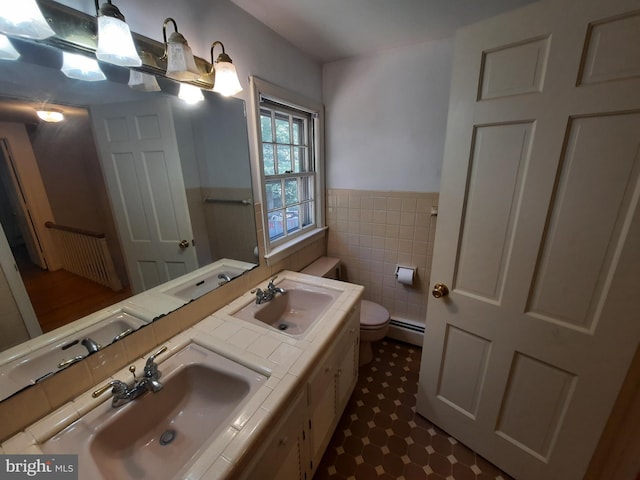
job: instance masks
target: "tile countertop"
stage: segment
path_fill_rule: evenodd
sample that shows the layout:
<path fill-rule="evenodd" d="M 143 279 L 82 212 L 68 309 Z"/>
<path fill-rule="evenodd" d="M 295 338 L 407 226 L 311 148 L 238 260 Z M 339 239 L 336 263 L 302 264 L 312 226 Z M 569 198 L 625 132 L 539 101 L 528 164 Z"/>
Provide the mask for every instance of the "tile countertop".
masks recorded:
<path fill-rule="evenodd" d="M 305 336 L 298 338 L 280 333 L 268 327 L 233 317 L 229 314 L 235 312 L 254 299 L 255 295 L 248 292 L 193 326 L 164 343 L 169 349 L 157 360 L 166 359 L 189 343 L 194 342 L 267 375 L 268 380 L 233 418 L 223 431 L 205 446 L 188 468 L 178 474 L 184 479 L 221 479 L 237 473 L 248 460 L 250 451 L 259 446 L 287 406 L 286 401 L 302 387 L 313 368 L 332 344 L 332 339 L 356 309 L 364 291 L 363 286 L 283 270 L 278 275 L 277 284 L 286 279 L 329 288 L 342 292 L 331 306 L 310 329 Z M 111 400 L 107 393 L 96 399 L 91 398 L 91 392 L 113 379 L 128 381 L 131 376 L 128 366 L 3 443 L 0 450 L 6 453 L 42 454 L 38 446 L 91 410 Z M 142 371 L 147 355 L 133 363 L 138 371 Z M 266 280 L 256 286 L 264 287 Z"/>

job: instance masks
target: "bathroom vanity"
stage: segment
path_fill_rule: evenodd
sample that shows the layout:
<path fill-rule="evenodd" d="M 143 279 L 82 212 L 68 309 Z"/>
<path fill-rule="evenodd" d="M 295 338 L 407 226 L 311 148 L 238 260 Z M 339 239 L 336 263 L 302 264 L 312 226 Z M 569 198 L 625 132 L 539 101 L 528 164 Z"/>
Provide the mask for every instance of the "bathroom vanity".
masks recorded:
<path fill-rule="evenodd" d="M 112 407 L 109 388 L 95 399 L 91 394 L 112 380 L 134 383 L 128 366 L 2 444 L 3 453 L 78 453 L 80 478 L 160 478 L 174 478 L 311 479 L 357 381 L 359 331 L 359 307 L 364 287 L 283 270 L 273 283 L 285 293 L 278 292 L 270 301 L 256 305 L 256 293 L 248 292 L 163 344 L 168 348 L 155 358 L 165 387 L 155 393 L 149 392 L 117 408 Z M 134 362 L 136 375 L 143 371 L 147 357 L 158 348 Z M 255 287 L 266 288 L 266 280 Z"/>

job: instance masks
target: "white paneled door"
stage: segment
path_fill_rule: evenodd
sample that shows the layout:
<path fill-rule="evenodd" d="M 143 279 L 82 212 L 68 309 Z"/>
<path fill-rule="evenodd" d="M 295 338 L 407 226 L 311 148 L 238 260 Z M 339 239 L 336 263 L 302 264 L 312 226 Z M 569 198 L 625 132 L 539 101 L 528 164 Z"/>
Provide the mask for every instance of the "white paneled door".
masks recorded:
<path fill-rule="evenodd" d="M 580 479 L 584 474 L 640 340 L 640 29 L 640 2 L 636 0 L 556 0 L 541 2 L 461 30 L 457 36 L 435 251 L 431 279 L 447 285 L 449 294 L 429 301 L 417 411 L 519 480 Z"/>
<path fill-rule="evenodd" d="M 196 251 L 192 243 L 193 236 L 171 107 L 166 100 L 151 100 L 147 102 L 137 102 L 92 106 L 91 115 L 108 191 L 114 212 L 133 292 L 138 293 L 197 269 Z"/>

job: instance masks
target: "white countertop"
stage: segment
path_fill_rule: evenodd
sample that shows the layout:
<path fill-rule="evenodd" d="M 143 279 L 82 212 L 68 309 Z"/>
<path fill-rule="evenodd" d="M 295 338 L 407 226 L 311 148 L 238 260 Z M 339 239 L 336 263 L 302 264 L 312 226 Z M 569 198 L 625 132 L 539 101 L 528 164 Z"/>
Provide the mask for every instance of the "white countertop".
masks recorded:
<path fill-rule="evenodd" d="M 365 289 L 361 286 L 289 271 L 279 272 L 277 282 L 288 279 L 342 291 L 334 303 L 302 337 L 295 337 L 284 334 L 266 326 L 236 318 L 229 315 L 255 299 L 255 295 L 248 292 L 164 344 L 169 350 L 161 356 L 167 358 L 188 344 L 194 342 L 267 375 L 268 380 L 231 420 L 222 433 L 211 439 L 188 469 L 179 473 L 183 478 L 196 479 L 200 478 L 215 479 L 226 478 L 238 463 L 246 459 L 245 454 L 258 446 L 254 443 L 265 434 L 286 408 L 285 400 L 298 391 L 315 364 L 328 349 L 333 338 L 355 310 Z M 43 453 L 38 446 L 91 410 L 111 401 L 107 394 L 93 400 L 90 393 L 113 378 L 128 381 L 131 376 L 128 366 L 3 443 L 0 453 Z M 146 356 L 133 363 L 139 371 L 143 369 Z"/>

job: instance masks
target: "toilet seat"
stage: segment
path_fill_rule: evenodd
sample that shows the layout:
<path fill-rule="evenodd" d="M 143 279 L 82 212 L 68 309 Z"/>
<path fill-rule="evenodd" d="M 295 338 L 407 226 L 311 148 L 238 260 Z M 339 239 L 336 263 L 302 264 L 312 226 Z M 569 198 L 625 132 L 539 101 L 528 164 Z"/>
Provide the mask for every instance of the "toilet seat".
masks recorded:
<path fill-rule="evenodd" d="M 366 300 L 361 300 L 360 327 L 363 330 L 377 330 L 386 327 L 389 321 L 389 313 L 387 309 L 376 303 Z"/>

